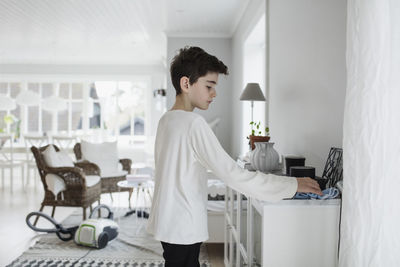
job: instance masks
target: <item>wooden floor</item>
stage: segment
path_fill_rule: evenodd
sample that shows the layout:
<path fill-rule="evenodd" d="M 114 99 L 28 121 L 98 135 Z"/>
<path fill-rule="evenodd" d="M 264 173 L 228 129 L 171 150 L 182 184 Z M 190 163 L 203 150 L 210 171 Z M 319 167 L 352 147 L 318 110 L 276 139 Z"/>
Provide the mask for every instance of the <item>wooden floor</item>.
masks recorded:
<path fill-rule="evenodd" d="M 223 258 L 224 248 L 224 244 L 222 243 L 215 243 L 213 244 L 207 244 L 207 249 L 209 257 L 210 262 L 212 267 L 224 267 Z"/>
<path fill-rule="evenodd" d="M 25 224 L 25 217 L 29 212 L 38 210 L 43 197 L 43 189 L 38 177 L 34 179 L 32 177 L 29 185 L 22 186 L 22 180 L 20 176 L 15 176 L 13 184 L 13 192 L 10 192 L 10 184 L 8 170 L 5 173 L 4 186 L 1 182 L 0 193 L 0 235 L 2 238 L 0 244 L 0 266 L 5 266 L 10 263 L 31 245 L 33 239 L 36 234 Z M 223 267 L 223 244 L 207 244 L 207 249 L 210 261 L 212 267 Z M 121 206 L 127 206 L 127 193 L 113 194 L 114 202 L 112 202 L 108 194 L 103 194 L 101 202 L 105 204 L 110 204 Z M 70 208 L 56 207 L 55 220 L 61 221 L 72 213 L 76 209 Z M 44 212 L 51 214 L 51 207 L 45 207 Z"/>

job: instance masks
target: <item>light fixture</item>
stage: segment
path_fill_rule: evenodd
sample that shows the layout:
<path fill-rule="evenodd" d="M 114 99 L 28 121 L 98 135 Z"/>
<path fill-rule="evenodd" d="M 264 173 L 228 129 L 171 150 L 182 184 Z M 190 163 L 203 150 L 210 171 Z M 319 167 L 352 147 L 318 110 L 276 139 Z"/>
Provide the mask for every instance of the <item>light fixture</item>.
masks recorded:
<path fill-rule="evenodd" d="M 39 94 L 36 93 L 29 90 L 23 90 L 17 95 L 16 100 L 17 104 L 25 106 L 35 106 L 39 105 L 40 101 L 40 97 Z"/>
<path fill-rule="evenodd" d="M 16 104 L 14 100 L 11 97 L 3 95 L 0 95 L 0 109 L 1 111 L 5 111 L 14 110 L 16 108 Z"/>
<path fill-rule="evenodd" d="M 266 100 L 262 92 L 259 84 L 257 83 L 247 83 L 246 87 L 245 88 L 240 97 L 240 100 L 243 101 L 251 101 L 251 121 L 253 121 L 253 113 L 254 101 L 264 101 Z"/>

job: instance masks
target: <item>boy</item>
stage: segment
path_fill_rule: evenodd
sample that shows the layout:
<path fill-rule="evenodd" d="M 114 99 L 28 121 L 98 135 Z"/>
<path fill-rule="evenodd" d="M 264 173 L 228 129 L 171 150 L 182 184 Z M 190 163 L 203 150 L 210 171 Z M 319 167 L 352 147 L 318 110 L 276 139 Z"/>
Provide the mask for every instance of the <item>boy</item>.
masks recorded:
<path fill-rule="evenodd" d="M 227 75 L 228 70 L 224 63 L 198 47 L 184 47 L 173 60 L 170 69 L 172 82 L 176 92 L 176 101 L 172 109 L 166 112 L 159 121 L 155 144 L 155 187 L 152 207 L 146 231 L 154 235 L 155 239 L 160 241 L 164 250 L 165 267 L 194 267 L 199 265 L 198 257 L 201 243 L 208 239 L 207 218 L 207 181 L 206 170 L 209 169 L 229 186 L 238 191 L 261 200 L 276 201 L 286 198 L 291 198 L 296 192 L 310 192 L 322 195 L 318 183 L 309 178 L 298 179 L 291 177 L 284 177 L 258 172 L 250 172 L 237 166 L 235 162 L 223 149 L 205 120 L 199 115 L 192 112 L 195 107 L 206 111 L 216 95 L 216 88 L 219 73 Z"/>

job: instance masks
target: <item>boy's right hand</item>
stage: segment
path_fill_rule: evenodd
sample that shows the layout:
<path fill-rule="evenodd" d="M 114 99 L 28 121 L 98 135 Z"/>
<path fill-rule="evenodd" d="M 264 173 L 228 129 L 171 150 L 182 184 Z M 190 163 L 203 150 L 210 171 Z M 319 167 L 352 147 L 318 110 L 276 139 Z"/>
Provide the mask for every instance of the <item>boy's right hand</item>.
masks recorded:
<path fill-rule="evenodd" d="M 296 178 L 297 180 L 298 185 L 297 192 L 304 193 L 313 193 L 322 196 L 323 194 L 317 181 L 313 179 L 308 177 L 303 177 L 305 178 Z"/>

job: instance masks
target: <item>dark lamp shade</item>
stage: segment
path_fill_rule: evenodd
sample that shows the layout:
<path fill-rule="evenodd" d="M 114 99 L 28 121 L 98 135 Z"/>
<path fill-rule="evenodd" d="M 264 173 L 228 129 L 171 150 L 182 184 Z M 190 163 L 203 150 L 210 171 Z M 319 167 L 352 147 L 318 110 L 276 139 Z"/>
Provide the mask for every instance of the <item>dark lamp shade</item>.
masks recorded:
<path fill-rule="evenodd" d="M 266 100 L 260 87 L 258 83 L 248 83 L 245 88 L 240 97 L 240 100 L 245 101 L 264 101 Z"/>

